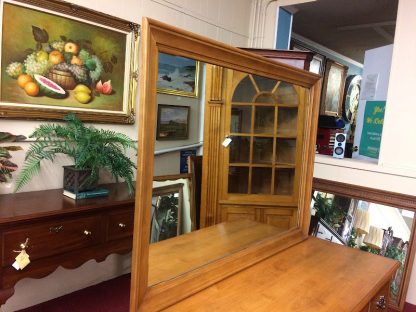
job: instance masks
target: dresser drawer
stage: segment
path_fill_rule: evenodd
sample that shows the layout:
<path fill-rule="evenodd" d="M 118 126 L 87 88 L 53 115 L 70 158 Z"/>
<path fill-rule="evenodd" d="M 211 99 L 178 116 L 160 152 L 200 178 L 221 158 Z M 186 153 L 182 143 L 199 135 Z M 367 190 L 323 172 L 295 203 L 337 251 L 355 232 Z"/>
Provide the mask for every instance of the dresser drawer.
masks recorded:
<path fill-rule="evenodd" d="M 381 312 L 382 311 L 388 311 L 388 302 L 390 287 L 390 283 L 386 283 L 377 294 L 375 297 L 373 297 L 370 303 L 369 312 L 373 312 L 377 311 Z"/>
<path fill-rule="evenodd" d="M 134 209 L 133 208 L 118 212 L 113 212 L 109 214 L 108 219 L 108 237 L 107 235 L 108 240 L 112 240 L 127 237 L 133 235 L 134 219 Z"/>
<path fill-rule="evenodd" d="M 94 245 L 100 243 L 103 236 L 102 223 L 102 216 L 87 216 L 87 217 L 68 219 L 63 219 L 41 223 L 19 229 L 2 232 L 3 253 L 2 266 L 11 265 L 14 261 L 17 254 L 14 250 L 20 250 L 20 244 L 25 242 L 26 239 L 29 239 L 27 252 L 31 261 L 41 258 L 51 256 L 80 248 Z"/>

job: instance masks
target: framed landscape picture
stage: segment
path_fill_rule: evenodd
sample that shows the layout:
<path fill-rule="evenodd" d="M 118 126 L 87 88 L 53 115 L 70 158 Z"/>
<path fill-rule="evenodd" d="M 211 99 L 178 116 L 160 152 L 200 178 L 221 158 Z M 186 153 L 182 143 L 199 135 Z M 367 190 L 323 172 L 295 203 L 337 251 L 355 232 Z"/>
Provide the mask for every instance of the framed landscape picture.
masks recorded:
<path fill-rule="evenodd" d="M 1 33 L 1 75 L 0 102 L 1 118 L 61 119 L 70 112 L 75 112 L 83 120 L 102 122 L 134 123 L 134 104 L 137 82 L 139 25 L 62 1 L 50 0 L 20 0 L 16 1 L 2 0 L 1 5 L 2 28 Z"/>
<path fill-rule="evenodd" d="M 159 53 L 158 75 L 157 88 L 157 92 L 175 95 L 193 97 L 197 97 L 199 69 L 199 62 L 192 59 L 167 54 L 163 53 Z"/>
<path fill-rule="evenodd" d="M 189 133 L 189 112 L 190 108 L 186 106 L 180 106 L 159 104 L 158 107 L 157 130 L 157 140 L 179 140 L 188 139 Z"/>

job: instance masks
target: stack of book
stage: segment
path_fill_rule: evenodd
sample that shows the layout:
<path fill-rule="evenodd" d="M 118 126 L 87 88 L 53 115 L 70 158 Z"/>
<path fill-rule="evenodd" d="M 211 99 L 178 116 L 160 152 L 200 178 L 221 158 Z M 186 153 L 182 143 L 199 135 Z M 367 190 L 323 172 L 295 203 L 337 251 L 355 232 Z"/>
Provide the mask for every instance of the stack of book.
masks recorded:
<path fill-rule="evenodd" d="M 73 199 L 82 199 L 99 197 L 106 196 L 109 194 L 109 190 L 104 188 L 98 188 L 93 190 L 75 193 L 72 192 L 64 189 L 63 194 L 63 195 Z"/>

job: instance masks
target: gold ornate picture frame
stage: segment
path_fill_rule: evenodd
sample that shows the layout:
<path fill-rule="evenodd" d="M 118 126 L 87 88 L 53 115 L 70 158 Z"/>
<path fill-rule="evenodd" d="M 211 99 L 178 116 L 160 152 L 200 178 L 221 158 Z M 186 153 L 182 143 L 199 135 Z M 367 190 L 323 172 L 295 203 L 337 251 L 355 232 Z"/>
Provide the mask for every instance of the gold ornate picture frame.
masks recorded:
<path fill-rule="evenodd" d="M 159 53 L 158 69 L 157 92 L 162 93 L 190 97 L 198 97 L 199 67 L 199 62 L 195 60 L 183 57 L 163 53 Z"/>
<path fill-rule="evenodd" d="M 325 71 L 322 90 L 321 103 L 320 114 L 323 115 L 342 117 L 342 102 L 344 91 L 345 82 L 348 69 L 348 67 L 328 59 L 327 59 L 325 67 Z"/>
<path fill-rule="evenodd" d="M 139 25 L 131 22 L 62 1 L 54 0 L 2 0 L 1 5 L 2 28 L 1 33 L 1 59 L 0 118 L 48 119 L 61 119 L 70 112 L 75 112 L 82 120 L 98 122 L 123 123 L 133 124 L 135 119 L 134 109 L 138 71 Z"/>

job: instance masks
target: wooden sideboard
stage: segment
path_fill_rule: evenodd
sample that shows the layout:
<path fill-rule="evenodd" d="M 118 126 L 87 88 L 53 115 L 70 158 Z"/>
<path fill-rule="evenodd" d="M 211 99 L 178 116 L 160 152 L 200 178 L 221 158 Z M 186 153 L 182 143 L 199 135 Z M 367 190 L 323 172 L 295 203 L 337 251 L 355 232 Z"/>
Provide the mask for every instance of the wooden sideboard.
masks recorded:
<path fill-rule="evenodd" d="M 0 257 L 1 261 L 0 272 L 0 305 L 14 294 L 14 285 L 21 279 L 26 277 L 41 278 L 51 273 L 59 266 L 67 268 L 75 268 L 91 259 L 102 261 L 111 253 L 128 253 L 132 247 L 132 242 L 134 211 L 134 196 L 129 196 L 126 184 L 110 184 L 103 186 L 110 190 L 109 196 L 95 198 L 76 201 L 64 196 L 61 189 L 2 195 L 0 197 L 0 232 L 1 240 Z M 27 253 L 29 254 L 31 263 L 22 270 L 17 270 L 11 266 L 21 245 L 28 239 Z"/>

